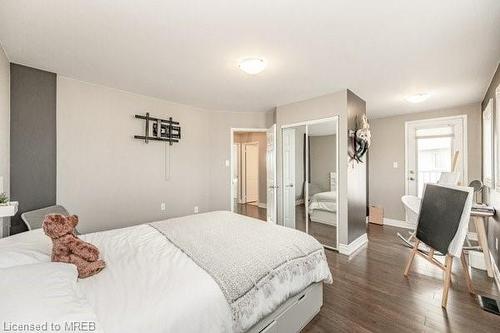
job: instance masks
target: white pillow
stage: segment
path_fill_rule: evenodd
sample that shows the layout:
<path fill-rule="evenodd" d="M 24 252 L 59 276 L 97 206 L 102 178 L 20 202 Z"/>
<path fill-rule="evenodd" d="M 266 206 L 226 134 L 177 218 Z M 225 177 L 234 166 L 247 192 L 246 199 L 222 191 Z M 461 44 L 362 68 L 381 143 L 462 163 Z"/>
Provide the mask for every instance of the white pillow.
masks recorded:
<path fill-rule="evenodd" d="M 1 239 L 0 240 L 0 268 L 6 268 L 14 266 L 47 262 L 51 261 L 50 255 L 51 257 L 52 242 L 49 237 L 45 235 L 42 229 L 36 229 L 36 230 L 25 232 Z"/>
<path fill-rule="evenodd" d="M 77 275 L 76 265 L 50 262 L 38 264 L 16 266 L 0 270 L 0 312 L 2 329 L 15 332 L 35 332 L 39 331 L 48 332 L 102 332 L 95 313 L 80 290 L 77 284 Z"/>

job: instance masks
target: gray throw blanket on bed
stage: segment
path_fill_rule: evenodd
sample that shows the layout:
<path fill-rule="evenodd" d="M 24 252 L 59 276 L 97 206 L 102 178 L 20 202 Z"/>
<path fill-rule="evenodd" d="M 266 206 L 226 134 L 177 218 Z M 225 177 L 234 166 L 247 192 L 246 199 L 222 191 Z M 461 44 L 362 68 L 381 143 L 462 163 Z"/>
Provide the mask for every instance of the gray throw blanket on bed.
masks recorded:
<path fill-rule="evenodd" d="M 302 232 L 287 228 L 268 224 L 258 220 L 229 212 L 220 211 L 203 214 L 194 215 L 152 223 L 151 225 L 164 235 L 202 268 L 211 275 L 220 287 L 232 310 L 233 318 L 235 322 L 253 311 L 255 294 L 259 288 L 268 288 L 268 294 L 272 292 L 271 280 L 278 279 L 282 282 L 287 276 L 302 275 L 314 269 L 318 265 L 326 265 L 326 260 L 323 248 L 314 238 Z M 331 281 L 331 275 L 324 278 Z"/>

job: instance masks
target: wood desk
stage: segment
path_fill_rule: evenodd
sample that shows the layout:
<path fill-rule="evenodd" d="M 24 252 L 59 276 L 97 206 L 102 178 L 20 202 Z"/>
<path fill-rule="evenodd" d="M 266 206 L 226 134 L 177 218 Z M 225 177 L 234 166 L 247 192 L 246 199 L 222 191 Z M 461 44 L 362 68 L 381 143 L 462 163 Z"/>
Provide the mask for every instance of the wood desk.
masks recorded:
<path fill-rule="evenodd" d="M 488 223 L 488 218 L 494 216 L 494 212 L 485 212 L 472 209 L 471 212 L 471 218 L 473 219 L 477 234 L 478 238 L 479 247 L 480 247 L 483 253 L 488 276 L 493 278 L 493 270 L 491 260 L 490 252 L 488 247 L 486 231 L 485 230 L 485 224 Z"/>

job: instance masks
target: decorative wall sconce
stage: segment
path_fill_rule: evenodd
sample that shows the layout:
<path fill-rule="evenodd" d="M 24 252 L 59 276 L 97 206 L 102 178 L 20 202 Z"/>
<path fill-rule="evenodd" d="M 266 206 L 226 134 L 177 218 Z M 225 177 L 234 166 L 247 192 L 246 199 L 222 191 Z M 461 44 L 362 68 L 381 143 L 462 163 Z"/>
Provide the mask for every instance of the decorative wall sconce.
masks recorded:
<path fill-rule="evenodd" d="M 363 115 L 357 118 L 357 124 L 355 130 L 349 130 L 349 134 L 348 132 L 350 142 L 349 147 L 349 155 L 351 159 L 359 163 L 363 163 L 362 158 L 366 153 L 371 143 L 371 133 L 369 128 L 369 124 L 367 118 L 364 113 Z"/>

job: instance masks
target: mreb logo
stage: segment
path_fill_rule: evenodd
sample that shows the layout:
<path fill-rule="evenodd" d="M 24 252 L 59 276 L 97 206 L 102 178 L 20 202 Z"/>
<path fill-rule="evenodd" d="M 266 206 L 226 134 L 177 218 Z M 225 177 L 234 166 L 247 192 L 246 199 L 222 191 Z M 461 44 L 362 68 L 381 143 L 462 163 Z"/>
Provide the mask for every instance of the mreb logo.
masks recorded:
<path fill-rule="evenodd" d="M 65 330 L 67 331 L 88 332 L 92 332 L 96 331 L 96 323 L 92 321 L 73 321 L 71 322 L 65 322 Z"/>

